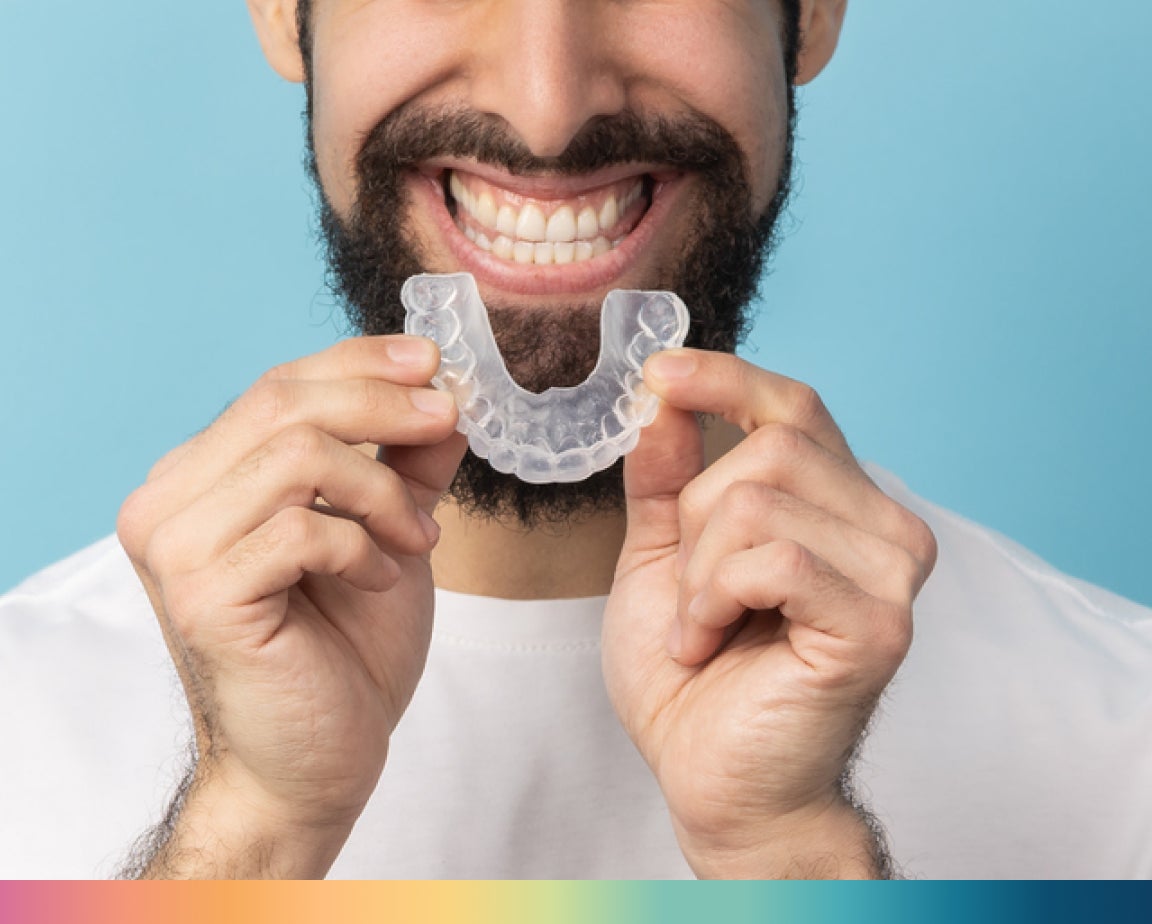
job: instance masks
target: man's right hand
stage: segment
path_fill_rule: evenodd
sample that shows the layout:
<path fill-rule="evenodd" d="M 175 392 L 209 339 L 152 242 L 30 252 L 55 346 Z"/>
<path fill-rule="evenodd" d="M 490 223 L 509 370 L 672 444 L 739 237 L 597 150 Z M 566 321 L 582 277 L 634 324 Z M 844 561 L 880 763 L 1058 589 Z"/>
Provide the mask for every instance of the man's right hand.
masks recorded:
<path fill-rule="evenodd" d="M 450 397 L 426 388 L 439 360 L 431 340 L 404 336 L 356 338 L 267 373 L 208 429 L 164 457 L 121 509 L 117 530 L 155 609 L 191 706 L 200 760 L 180 817 L 146 874 L 182 876 L 324 875 L 376 785 L 387 755 L 388 743 L 423 670 L 431 634 L 433 593 L 429 554 L 439 534 L 430 514 L 458 468 L 466 443 L 454 430 L 457 416 Z M 365 442 L 382 446 L 378 461 L 355 447 Z"/>

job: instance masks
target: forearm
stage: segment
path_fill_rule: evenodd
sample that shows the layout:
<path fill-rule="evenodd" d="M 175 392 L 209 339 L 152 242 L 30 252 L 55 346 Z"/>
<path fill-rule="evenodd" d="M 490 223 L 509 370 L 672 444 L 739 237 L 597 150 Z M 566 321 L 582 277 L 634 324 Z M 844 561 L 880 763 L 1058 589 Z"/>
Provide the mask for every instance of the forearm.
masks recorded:
<path fill-rule="evenodd" d="M 138 841 L 120 874 L 121 878 L 156 879 L 316 879 L 325 877 L 351 831 L 351 824 L 324 826 L 293 824 L 234 787 L 190 774 L 181 786 L 162 822 Z"/>
<path fill-rule="evenodd" d="M 699 846 L 682 837 L 686 857 L 699 879 L 892 879 L 898 877 L 880 825 L 866 809 L 842 799 L 811 817 L 786 819 L 765 826 L 721 847 L 716 845 Z"/>

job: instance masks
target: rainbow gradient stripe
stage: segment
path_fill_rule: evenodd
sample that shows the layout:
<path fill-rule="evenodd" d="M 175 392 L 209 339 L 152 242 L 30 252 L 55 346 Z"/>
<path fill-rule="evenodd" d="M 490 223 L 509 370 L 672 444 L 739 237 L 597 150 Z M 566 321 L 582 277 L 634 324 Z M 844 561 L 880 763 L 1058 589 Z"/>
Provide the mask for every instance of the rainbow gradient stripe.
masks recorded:
<path fill-rule="evenodd" d="M 955 922 L 1100 922 L 1148 920 L 1150 887 L 1136 884 L 1034 883 L 814 883 L 792 882 L 729 883 L 547 882 L 203 882 L 0 882 L 0 924 L 294 924 L 299 921 L 338 924 L 664 924 L 671 922 L 719 924 L 859 921 L 878 924 L 951 924 Z"/>

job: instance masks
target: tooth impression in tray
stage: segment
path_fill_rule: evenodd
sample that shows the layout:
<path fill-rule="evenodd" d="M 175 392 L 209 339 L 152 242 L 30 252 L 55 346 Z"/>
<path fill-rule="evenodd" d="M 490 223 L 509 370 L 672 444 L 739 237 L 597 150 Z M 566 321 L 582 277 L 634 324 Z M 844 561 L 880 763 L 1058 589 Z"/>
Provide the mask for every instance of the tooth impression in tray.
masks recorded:
<path fill-rule="evenodd" d="M 640 429 L 654 420 L 659 400 L 644 386 L 640 370 L 647 357 L 659 350 L 682 346 L 690 323 L 687 309 L 675 293 L 659 291 L 611 290 L 605 298 L 601 314 L 601 352 L 594 371 L 581 385 L 551 388 L 537 394 L 524 390 L 511 378 L 495 342 L 486 311 L 471 273 L 443 275 L 425 274 L 408 278 L 400 295 L 406 310 L 405 333 L 429 337 L 440 346 L 442 360 L 432 385 L 454 395 L 460 414 L 458 429 L 467 436 L 471 449 L 498 470 L 532 483 L 580 481 L 610 465 L 637 445 Z"/>

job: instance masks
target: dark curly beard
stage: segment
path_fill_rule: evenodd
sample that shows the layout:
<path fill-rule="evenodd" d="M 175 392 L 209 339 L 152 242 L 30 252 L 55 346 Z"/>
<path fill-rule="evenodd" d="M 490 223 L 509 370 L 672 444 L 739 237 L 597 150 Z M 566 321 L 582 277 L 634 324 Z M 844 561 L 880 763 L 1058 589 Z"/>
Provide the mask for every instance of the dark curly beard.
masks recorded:
<path fill-rule="evenodd" d="M 697 175 L 694 195 L 682 206 L 697 216 L 678 256 L 645 283 L 645 288 L 676 291 L 692 315 L 687 346 L 732 353 L 751 325 L 747 309 L 756 294 L 764 265 L 774 246 L 777 221 L 788 197 L 792 158 L 794 110 L 790 96 L 784 153 L 774 196 L 762 215 L 753 216 L 745 161 L 733 137 L 716 123 L 699 114 L 667 119 L 628 112 L 590 122 L 558 158 L 535 158 L 499 119 L 467 110 L 404 107 L 387 116 L 368 136 L 357 159 L 358 193 L 348 221 L 338 216 L 323 193 L 310 144 L 309 168 L 318 192 L 319 220 L 330 266 L 330 283 L 355 329 L 368 335 L 403 331 L 404 311 L 398 295 L 407 277 L 424 271 L 419 244 L 405 224 L 404 173 L 433 156 L 471 157 L 516 173 L 578 175 L 619 163 L 657 163 Z M 512 377 L 529 391 L 580 383 L 591 372 L 599 353 L 599 305 L 578 304 L 545 311 L 496 303 L 486 305 L 495 335 Z M 576 518 L 623 508 L 622 462 L 577 483 L 534 485 L 497 472 L 469 451 L 449 491 L 465 512 L 534 528 L 561 525 Z"/>

